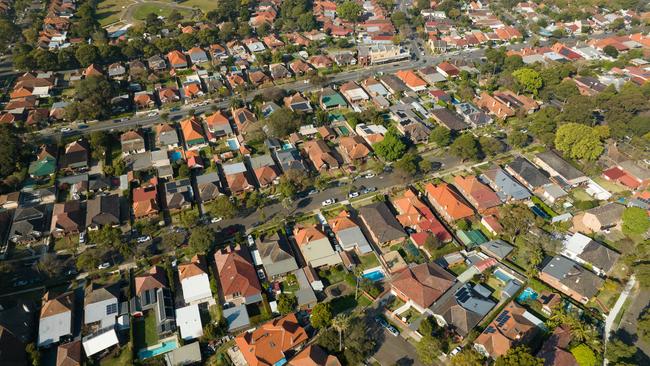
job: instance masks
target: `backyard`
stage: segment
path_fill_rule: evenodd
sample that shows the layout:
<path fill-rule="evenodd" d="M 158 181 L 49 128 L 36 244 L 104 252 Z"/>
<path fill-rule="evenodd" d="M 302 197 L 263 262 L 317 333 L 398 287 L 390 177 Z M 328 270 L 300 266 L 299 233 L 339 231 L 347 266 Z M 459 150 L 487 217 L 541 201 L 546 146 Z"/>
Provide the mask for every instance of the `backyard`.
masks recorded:
<path fill-rule="evenodd" d="M 111 354 L 101 359 L 100 366 L 120 366 L 125 365 L 132 364 L 132 347 L 130 342 L 124 347 L 120 348 Z"/>
<path fill-rule="evenodd" d="M 359 266 L 361 270 L 372 268 L 379 266 L 379 261 L 374 251 L 358 257 L 360 262 Z"/>
<path fill-rule="evenodd" d="M 359 306 L 365 307 L 371 304 L 372 302 L 369 298 L 362 294 L 360 294 L 356 300 L 353 294 L 337 297 L 330 301 L 332 309 L 332 314 L 336 315 Z"/>
<path fill-rule="evenodd" d="M 159 342 L 158 333 L 156 327 L 156 319 L 154 311 L 148 311 L 144 317 L 144 319 L 140 319 L 133 322 L 133 328 L 134 339 L 135 345 L 137 350 L 151 346 L 155 345 Z"/>
<path fill-rule="evenodd" d="M 327 286 L 341 282 L 345 279 L 346 271 L 339 265 L 327 269 L 319 270 L 319 276 L 327 282 Z"/>

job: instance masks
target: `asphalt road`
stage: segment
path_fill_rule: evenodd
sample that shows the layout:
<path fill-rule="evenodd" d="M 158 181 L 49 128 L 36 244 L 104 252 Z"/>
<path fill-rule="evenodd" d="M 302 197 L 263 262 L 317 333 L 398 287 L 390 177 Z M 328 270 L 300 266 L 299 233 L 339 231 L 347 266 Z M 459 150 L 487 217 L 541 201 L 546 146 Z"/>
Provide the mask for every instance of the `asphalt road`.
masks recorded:
<path fill-rule="evenodd" d="M 637 320 L 643 312 L 650 304 L 650 291 L 637 288 L 631 295 L 632 301 L 628 308 L 626 310 L 619 325 L 619 329 L 613 331 L 625 340 L 636 345 L 639 349 L 638 359 L 650 361 L 650 344 L 640 339 L 637 332 Z"/>

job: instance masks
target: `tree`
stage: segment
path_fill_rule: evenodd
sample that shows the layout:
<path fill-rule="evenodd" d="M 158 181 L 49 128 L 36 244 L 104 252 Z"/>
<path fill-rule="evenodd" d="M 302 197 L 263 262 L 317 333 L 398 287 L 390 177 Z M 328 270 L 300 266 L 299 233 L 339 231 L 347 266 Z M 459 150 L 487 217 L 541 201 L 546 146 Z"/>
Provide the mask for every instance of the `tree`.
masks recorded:
<path fill-rule="evenodd" d="M 650 342 L 650 312 L 647 308 L 641 315 L 637 322 L 637 332 L 640 338 L 646 342 Z"/>
<path fill-rule="evenodd" d="M 109 225 L 104 225 L 100 230 L 89 231 L 88 236 L 88 242 L 92 244 L 96 244 L 97 246 L 107 248 L 111 248 L 121 241 L 120 235 L 121 236 L 119 228 L 115 228 Z"/>
<path fill-rule="evenodd" d="M 441 343 L 440 339 L 429 336 L 423 336 L 421 340 L 416 344 L 416 351 L 421 362 L 426 365 L 432 365 L 436 364 L 439 356 L 441 352 Z"/>
<path fill-rule="evenodd" d="M 399 170 L 408 176 L 414 176 L 418 171 L 418 156 L 415 154 L 410 152 L 403 155 L 395 164 L 395 168 Z"/>
<path fill-rule="evenodd" d="M 54 253 L 48 253 L 43 255 L 37 265 L 38 268 L 43 274 L 44 272 L 49 279 L 55 278 L 61 275 L 65 266 L 64 261 Z"/>
<path fill-rule="evenodd" d="M 349 328 L 351 323 L 350 318 L 348 315 L 341 313 L 332 319 L 332 327 L 338 332 L 339 336 L 339 353 L 342 349 L 342 345 L 343 335 Z"/>
<path fill-rule="evenodd" d="M 540 73 L 535 70 L 528 68 L 522 68 L 513 72 L 512 75 L 518 83 L 520 85 L 526 90 L 536 95 L 543 84 L 543 81 L 540 75 Z"/>
<path fill-rule="evenodd" d="M 641 235 L 647 232 L 650 227 L 650 219 L 649 221 L 647 213 L 644 209 L 637 207 L 629 207 L 624 210 L 622 217 L 623 222 L 622 227 L 623 232 L 627 235 Z"/>
<path fill-rule="evenodd" d="M 405 13 L 401 11 L 396 11 L 391 15 L 391 19 L 393 23 L 396 28 L 400 28 L 401 26 L 406 24 L 408 23 L 408 19 Z"/>
<path fill-rule="evenodd" d="M 451 145 L 451 132 L 448 128 L 439 125 L 433 129 L 429 137 L 430 141 L 435 143 L 439 147 L 445 147 Z"/>
<path fill-rule="evenodd" d="M 479 159 L 480 155 L 479 147 L 477 139 L 470 133 L 465 133 L 457 138 L 451 145 L 450 149 L 451 153 L 459 157 L 464 160 L 473 159 Z"/>
<path fill-rule="evenodd" d="M 220 196 L 211 203 L 209 204 L 208 209 L 211 215 L 225 219 L 229 219 L 235 217 L 238 211 L 234 203 L 226 196 Z"/>
<path fill-rule="evenodd" d="M 629 345 L 624 342 L 618 338 L 613 338 L 608 342 L 605 354 L 605 358 L 611 363 L 615 364 L 620 362 L 624 363 L 631 362 L 637 351 L 637 347 L 633 345 Z"/>
<path fill-rule="evenodd" d="M 25 346 L 25 351 L 30 362 L 32 366 L 40 366 L 41 364 L 41 355 L 34 342 L 31 342 Z"/>
<path fill-rule="evenodd" d="M 108 136 L 105 131 L 95 131 L 90 134 L 89 143 L 91 150 L 93 159 L 98 160 L 102 159 L 104 155 L 106 147 L 109 141 Z"/>
<path fill-rule="evenodd" d="M 22 148 L 22 140 L 17 135 L 13 127 L 7 124 L 0 125 L 0 178 L 5 178 L 14 173 L 23 159 L 22 158 L 24 152 Z"/>
<path fill-rule="evenodd" d="M 527 347 L 525 346 L 518 346 L 510 349 L 506 354 L 497 358 L 495 362 L 495 366 L 541 366 L 544 364 L 544 360 L 531 355 Z"/>
<path fill-rule="evenodd" d="M 283 315 L 285 315 L 294 312 L 298 304 L 296 296 L 292 294 L 285 293 L 281 293 L 278 297 L 278 311 Z"/>
<path fill-rule="evenodd" d="M 603 53 L 613 58 L 618 58 L 619 53 L 617 49 L 612 45 L 608 45 L 603 48 Z"/>
<path fill-rule="evenodd" d="M 331 305 L 328 301 L 327 303 L 319 303 L 315 305 L 312 311 L 310 319 L 312 326 L 319 329 L 324 328 L 330 326 L 332 319 L 332 314 Z"/>
<path fill-rule="evenodd" d="M 363 10 L 362 6 L 358 3 L 354 1 L 350 0 L 346 0 L 346 1 L 338 5 L 336 11 L 337 15 L 343 19 L 352 22 L 357 22 Z"/>
<path fill-rule="evenodd" d="M 497 139 L 493 137 L 489 136 L 480 136 L 478 140 L 480 147 L 481 151 L 487 156 L 491 157 L 503 152 L 505 148 L 503 143 Z"/>
<path fill-rule="evenodd" d="M 520 204 L 510 204 L 499 207 L 499 212 L 500 222 L 504 229 L 502 234 L 505 236 L 512 242 L 517 235 L 527 232 L 529 228 L 535 221 L 535 216 L 533 212 L 524 205 Z"/>
<path fill-rule="evenodd" d="M 453 366 L 481 366 L 485 364 L 484 357 L 472 348 L 465 348 L 460 352 L 451 358 L 450 365 Z"/>
<path fill-rule="evenodd" d="M 603 140 L 609 137 L 609 129 L 605 126 L 591 127 L 576 123 L 568 123 L 560 126 L 557 130 L 555 140 L 555 146 L 569 157 L 576 159 L 595 160 L 604 152 Z"/>
<path fill-rule="evenodd" d="M 578 346 L 574 347 L 570 350 L 573 355 L 580 366 L 595 366 L 599 363 L 593 351 L 585 344 L 579 344 Z"/>
<path fill-rule="evenodd" d="M 421 322 L 418 331 L 423 337 L 431 337 L 439 331 L 439 327 L 434 317 L 432 316 L 428 316 Z"/>
<path fill-rule="evenodd" d="M 526 146 L 529 142 L 529 138 L 530 138 L 526 133 L 519 131 L 514 131 L 508 135 L 507 140 L 508 142 L 512 147 L 519 148 Z"/>
<path fill-rule="evenodd" d="M 289 109 L 285 107 L 283 107 L 269 116 L 267 124 L 269 128 L 269 134 L 274 137 L 283 138 L 296 131 L 300 128 L 301 120 L 298 115 L 297 115 Z"/>
<path fill-rule="evenodd" d="M 202 253 L 206 253 L 210 248 L 212 244 L 215 239 L 215 234 L 213 230 L 209 227 L 205 226 L 198 226 L 192 230 L 190 235 L 189 242 L 189 247 L 191 251 L 195 254 Z"/>
<path fill-rule="evenodd" d="M 89 44 L 82 44 L 76 49 L 75 56 L 80 65 L 84 67 L 88 66 L 91 64 L 96 63 L 99 59 L 99 53 L 96 46 Z"/>
<path fill-rule="evenodd" d="M 401 137 L 396 132 L 391 129 L 385 134 L 384 138 L 381 142 L 377 143 L 373 146 L 376 154 L 381 158 L 388 161 L 394 161 L 398 159 L 403 156 L 406 151 L 407 147 L 405 143 L 403 142 Z"/>

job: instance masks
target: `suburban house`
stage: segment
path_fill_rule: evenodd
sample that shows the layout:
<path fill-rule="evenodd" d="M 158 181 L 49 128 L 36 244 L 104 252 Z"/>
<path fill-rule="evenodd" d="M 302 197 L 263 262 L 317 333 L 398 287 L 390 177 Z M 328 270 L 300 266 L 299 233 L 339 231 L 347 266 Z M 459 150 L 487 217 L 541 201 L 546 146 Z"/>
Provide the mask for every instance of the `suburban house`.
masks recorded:
<path fill-rule="evenodd" d="M 421 313 L 426 312 L 431 305 L 453 286 L 456 280 L 454 276 L 434 262 L 429 262 L 414 266 L 408 267 L 394 276 L 390 284 L 392 293 L 399 298 Z"/>
<path fill-rule="evenodd" d="M 440 215 L 442 215 L 444 219 L 451 223 L 455 222 L 457 220 L 472 216 L 474 212 L 470 206 L 466 204 L 464 200 L 460 194 L 448 184 L 443 182 L 437 185 L 430 183 L 425 186 L 425 191 L 429 201 Z"/>
<path fill-rule="evenodd" d="M 76 340 L 71 342 L 64 344 L 59 345 L 57 349 L 56 360 L 56 366 L 81 366 L 83 359 L 81 348 L 81 342 L 78 340 Z"/>
<path fill-rule="evenodd" d="M 451 328 L 455 333 L 464 338 L 468 335 L 471 330 L 493 309 L 496 303 L 475 290 L 470 283 L 464 284 L 458 283 L 438 299 L 430 308 L 439 326 L 446 328 Z"/>
<path fill-rule="evenodd" d="M 125 156 L 133 154 L 144 153 L 145 151 L 145 142 L 143 136 L 137 131 L 131 130 L 124 133 L 120 136 L 120 140 L 122 152 L 122 155 Z"/>
<path fill-rule="evenodd" d="M 118 195 L 113 194 L 111 195 L 99 195 L 87 201 L 86 208 L 86 216 L 85 225 L 90 229 L 96 229 L 106 225 L 114 226 L 119 225 L 121 221 L 120 206 L 120 199 Z"/>
<path fill-rule="evenodd" d="M 120 313 L 120 304 L 118 298 L 119 294 L 117 289 L 113 286 L 101 287 L 92 284 L 86 288 L 84 300 L 84 323 L 87 335 L 82 338 L 82 344 L 84 349 L 84 353 L 89 357 L 102 351 L 119 343 L 116 331 L 117 318 Z M 126 327 L 128 327 L 128 320 L 126 320 Z M 125 324 L 122 318 L 121 324 Z"/>
<path fill-rule="evenodd" d="M 187 51 L 187 53 L 190 58 L 192 64 L 197 64 L 204 63 L 209 61 L 207 54 L 202 48 L 198 47 L 193 47 Z"/>
<path fill-rule="evenodd" d="M 207 140 L 204 133 L 200 120 L 196 117 L 192 117 L 182 121 L 180 125 L 184 141 L 187 148 L 191 150 L 194 149 L 199 149 L 203 147 L 207 146 Z"/>
<path fill-rule="evenodd" d="M 345 136 L 340 138 L 339 143 L 339 147 L 347 161 L 350 163 L 365 161 L 368 157 L 371 151 L 369 147 L 365 145 L 365 140 L 359 136 L 356 135 L 352 136 Z"/>
<path fill-rule="evenodd" d="M 444 61 L 436 66 L 436 70 L 446 78 L 451 78 L 459 75 L 460 73 L 460 69 L 454 65 L 446 61 Z"/>
<path fill-rule="evenodd" d="M 196 176 L 196 181 L 198 192 L 197 191 L 198 199 L 202 202 L 207 202 L 213 200 L 217 198 L 222 194 L 220 190 L 220 180 L 218 172 L 212 172 Z"/>
<path fill-rule="evenodd" d="M 283 173 L 287 173 L 289 171 L 293 169 L 302 172 L 306 172 L 307 170 L 300 154 L 299 150 L 295 148 L 291 148 L 284 150 L 278 150 L 276 149 L 273 153 L 274 156 Z"/>
<path fill-rule="evenodd" d="M 184 302 L 189 305 L 196 304 L 207 303 L 210 305 L 216 304 L 211 290 L 209 278 L 206 269 L 205 259 L 195 254 L 190 263 L 182 264 L 178 264 L 178 270 L 179 280 L 181 283 Z"/>
<path fill-rule="evenodd" d="M 575 229 L 588 234 L 591 233 L 597 233 L 605 230 L 616 229 L 620 229 L 622 222 L 622 216 L 625 206 L 615 202 L 611 202 L 604 205 L 589 209 L 573 217 L 573 224 Z"/>
<path fill-rule="evenodd" d="M 45 205 L 39 205 L 35 206 L 23 206 L 19 207 L 15 210 L 13 220 L 8 238 L 12 242 L 18 244 L 25 244 L 37 241 L 46 237 L 49 229 L 48 223 L 49 218 L 48 207 Z"/>
<path fill-rule="evenodd" d="M 285 364 L 287 360 L 307 342 L 308 336 L 304 328 L 300 326 L 294 313 L 291 313 L 281 318 L 272 320 L 262 324 L 252 331 L 242 333 L 235 338 L 235 343 L 244 359 L 249 366 L 257 366 L 280 365 Z"/>
<path fill-rule="evenodd" d="M 331 169 L 336 169 L 340 167 L 339 161 L 333 154 L 330 148 L 324 140 L 308 140 L 303 143 L 303 149 L 316 170 L 321 172 Z"/>
<path fill-rule="evenodd" d="M 276 232 L 274 234 L 268 235 L 257 240 L 257 249 L 260 255 L 264 269 L 268 278 L 273 279 L 273 278 L 280 277 L 290 272 L 295 271 L 298 267 L 289 244 L 284 236 L 282 236 Z"/>
<path fill-rule="evenodd" d="M 180 336 L 185 341 L 189 341 L 203 336 L 203 325 L 201 319 L 201 313 L 197 304 L 196 304 L 175 308 L 175 317 Z M 199 351 L 199 357 L 200 355 L 200 349 Z"/>
<path fill-rule="evenodd" d="M 47 178 L 52 176 L 56 172 L 57 166 L 57 147 L 52 145 L 45 145 L 41 147 L 36 160 L 30 163 L 28 171 L 30 177 L 37 179 Z"/>
<path fill-rule="evenodd" d="M 625 186 L 631 189 L 643 189 L 650 186 L 650 170 L 642 167 L 634 161 L 629 160 L 618 163 L 616 166 L 611 167 L 603 172 L 602 176 L 607 180 L 616 182 Z"/>
<path fill-rule="evenodd" d="M 255 156 L 250 158 L 250 164 L 257 181 L 259 188 L 266 188 L 274 184 L 279 183 L 280 179 L 280 172 L 275 163 L 274 159 L 268 154 Z"/>
<path fill-rule="evenodd" d="M 497 240 L 493 240 L 483 243 L 479 245 L 481 251 L 494 258 L 501 260 L 505 259 L 514 249 L 514 247 L 502 240 L 498 239 Z"/>
<path fill-rule="evenodd" d="M 463 196 L 475 207 L 477 211 L 481 212 L 493 207 L 500 205 L 501 201 L 497 194 L 488 187 L 479 181 L 476 176 L 472 175 L 465 177 L 459 175 L 454 177 L 454 185 Z"/>
<path fill-rule="evenodd" d="M 167 281 L 167 275 L 164 269 L 158 266 L 152 266 L 149 271 L 142 275 L 136 276 L 134 280 L 135 288 L 135 294 L 131 300 L 131 313 L 135 316 L 142 316 L 144 311 L 150 310 L 157 306 L 158 292 L 168 288 Z"/>
<path fill-rule="evenodd" d="M 536 167 L 532 163 L 520 156 L 518 156 L 510 163 L 506 165 L 505 170 L 530 190 L 533 191 L 551 183 L 548 177 L 545 175 Z"/>
<path fill-rule="evenodd" d="M 341 258 L 333 248 L 327 236 L 319 226 L 309 225 L 311 226 L 299 226 L 294 227 L 294 239 L 306 262 L 313 267 L 316 268 L 323 266 L 332 266 L 341 263 Z"/>
<path fill-rule="evenodd" d="M 418 92 L 426 90 L 428 84 L 417 75 L 414 71 L 410 70 L 401 70 L 397 71 L 395 75 L 401 80 L 403 81 L 406 86 L 414 92 Z"/>
<path fill-rule="evenodd" d="M 363 254 L 371 252 L 372 248 L 365 237 L 360 227 L 352 218 L 349 212 L 345 210 L 343 210 L 335 217 L 329 221 L 329 225 L 336 236 L 338 242 L 344 250 L 357 250 L 358 253 Z"/>
<path fill-rule="evenodd" d="M 298 353 L 295 357 L 290 360 L 288 364 L 290 366 L 341 366 L 341 364 L 337 357 L 329 354 L 319 346 L 315 344 L 311 344 Z"/>
<path fill-rule="evenodd" d="M 80 140 L 74 141 L 66 145 L 63 157 L 60 162 L 62 168 L 72 170 L 80 170 L 88 168 L 89 158 L 89 148 L 87 142 L 81 139 Z"/>
<path fill-rule="evenodd" d="M 173 50 L 167 54 L 167 59 L 171 68 L 178 69 L 184 69 L 188 67 L 188 62 L 186 56 L 181 52 L 177 50 Z"/>
<path fill-rule="evenodd" d="M 153 71 L 160 71 L 165 70 L 167 66 L 165 60 L 159 55 L 153 55 L 147 59 L 147 63 L 149 68 Z"/>
<path fill-rule="evenodd" d="M 353 81 L 348 82 L 343 84 L 339 89 L 340 93 L 345 97 L 350 104 L 354 104 L 366 101 L 370 99 L 370 97 L 363 88 L 361 88 L 358 84 Z"/>
<path fill-rule="evenodd" d="M 343 96 L 336 91 L 330 87 L 326 87 L 321 90 L 320 95 L 319 101 L 320 107 L 324 110 L 329 110 L 339 108 L 344 108 L 348 106 Z"/>
<path fill-rule="evenodd" d="M 85 217 L 80 200 L 72 200 L 61 203 L 54 204 L 52 212 L 52 217 L 50 229 L 50 233 L 56 238 L 58 238 L 74 234 L 77 234 L 85 229 Z"/>
<path fill-rule="evenodd" d="M 573 338 L 570 329 L 565 325 L 559 325 L 544 343 L 536 356 L 545 360 L 544 362 L 544 366 L 580 366 L 574 355 L 570 351 L 570 344 Z"/>
<path fill-rule="evenodd" d="M 179 138 L 177 132 L 175 128 L 169 124 L 159 124 L 155 126 L 155 147 L 165 150 L 171 150 L 179 146 Z"/>
<path fill-rule="evenodd" d="M 446 108 L 437 108 L 431 111 L 431 115 L 435 121 L 439 124 L 444 126 L 453 132 L 458 132 L 466 129 L 471 126 L 465 122 L 463 118 L 456 113 Z"/>
<path fill-rule="evenodd" d="M 159 89 L 158 88 L 157 92 L 160 103 L 165 104 L 180 101 L 180 97 L 178 89 L 175 87 L 163 87 Z"/>
<path fill-rule="evenodd" d="M 158 214 L 160 208 L 158 201 L 157 179 L 154 178 L 152 182 L 137 188 L 134 188 L 132 192 L 133 205 L 133 213 L 136 219 L 139 219 L 153 216 Z"/>
<path fill-rule="evenodd" d="M 526 344 L 533 339 L 539 331 L 539 327 L 543 322 L 514 302 L 510 302 L 501 312 L 485 329 L 476 339 L 474 343 L 475 350 L 487 357 L 495 359 L 507 353 L 508 350 L 517 345 L 522 344 Z"/>
<path fill-rule="evenodd" d="M 251 191 L 255 189 L 255 187 L 250 177 L 250 175 L 243 161 L 238 163 L 234 163 L 226 164 L 222 165 L 223 172 L 227 181 L 228 187 L 233 194 L 239 194 L 243 193 L 247 191 Z"/>
<path fill-rule="evenodd" d="M 248 129 L 255 125 L 257 121 L 255 114 L 248 109 L 244 107 L 236 109 L 232 109 L 232 115 L 238 132 L 243 136 L 247 133 Z"/>
<path fill-rule="evenodd" d="M 219 290 L 224 302 L 232 304 L 236 306 L 254 304 L 262 301 L 262 291 L 255 268 L 248 258 L 248 253 L 244 251 L 240 246 L 229 247 L 219 250 L 214 254 L 214 258 L 220 283 Z"/>
<path fill-rule="evenodd" d="M 177 181 L 169 181 L 164 184 L 165 203 L 168 210 L 175 211 L 191 207 L 194 199 L 194 195 L 191 182 L 189 178 L 185 178 Z"/>
<path fill-rule="evenodd" d="M 404 228 L 410 228 L 416 232 L 410 235 L 412 241 L 417 245 L 422 247 L 429 235 L 434 235 L 440 242 L 447 242 L 451 240 L 452 236 L 434 214 L 432 210 L 419 198 L 417 193 L 411 187 L 407 188 L 402 197 L 394 199 L 392 202 L 398 212 L 397 219 Z"/>
<path fill-rule="evenodd" d="M 227 116 L 221 111 L 217 111 L 212 114 L 204 118 L 208 131 L 210 135 L 210 140 L 213 141 L 221 137 L 228 136 L 233 134 L 233 130 L 229 120 Z"/>
<path fill-rule="evenodd" d="M 606 275 L 609 272 L 620 257 L 619 253 L 592 239 L 580 233 L 575 233 L 564 241 L 562 249 L 560 253 L 578 263 L 588 267 L 593 271 L 602 276 Z"/>
<path fill-rule="evenodd" d="M 140 111 L 155 108 L 156 104 L 153 96 L 154 95 L 147 91 L 135 92 L 133 98 L 133 102 L 137 110 Z"/>
<path fill-rule="evenodd" d="M 477 106 L 500 119 L 505 119 L 509 117 L 514 116 L 516 112 L 514 108 L 484 91 L 479 97 L 474 100 Z"/>
<path fill-rule="evenodd" d="M 294 112 L 299 112 L 308 113 L 312 112 L 312 107 L 308 100 L 304 96 L 298 92 L 294 94 L 284 98 L 284 105 L 289 109 Z"/>
<path fill-rule="evenodd" d="M 406 237 L 406 233 L 385 202 L 374 202 L 374 203 L 364 206 L 359 209 L 359 215 L 368 232 L 374 241 L 379 246 L 390 246 L 402 242 Z"/>
<path fill-rule="evenodd" d="M 536 154 L 534 160 L 535 164 L 545 171 L 562 187 L 570 186 L 574 187 L 580 184 L 587 182 L 589 179 L 586 175 L 571 165 L 566 161 L 555 151 L 550 150 Z"/>
<path fill-rule="evenodd" d="M 580 303 L 585 304 L 596 295 L 603 284 L 604 280 L 595 274 L 581 266 L 581 265 L 563 256 L 556 256 L 547 262 L 538 275 L 540 279 L 549 285 Z"/>
<path fill-rule="evenodd" d="M 39 348 L 48 347 L 63 340 L 71 340 L 73 336 L 73 323 L 74 301 L 74 294 L 71 292 L 65 293 L 55 297 L 48 291 L 43 296 L 38 329 L 38 335 L 36 343 Z"/>
<path fill-rule="evenodd" d="M 488 184 L 497 194 L 503 202 L 518 200 L 523 200 L 527 199 L 532 195 L 529 191 L 513 178 L 504 170 L 497 165 L 493 165 L 485 171 L 479 178 L 484 182 Z"/>

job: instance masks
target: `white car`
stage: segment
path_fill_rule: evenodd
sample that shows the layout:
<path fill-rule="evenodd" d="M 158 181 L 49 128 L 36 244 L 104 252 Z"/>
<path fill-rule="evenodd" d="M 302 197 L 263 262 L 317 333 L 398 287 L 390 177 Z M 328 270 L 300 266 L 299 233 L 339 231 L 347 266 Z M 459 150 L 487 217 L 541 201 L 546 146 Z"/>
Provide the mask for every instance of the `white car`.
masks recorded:
<path fill-rule="evenodd" d="M 153 111 L 149 113 L 148 112 L 147 116 L 152 117 L 157 116 L 158 114 L 158 112 Z"/>
<path fill-rule="evenodd" d="M 358 192 L 351 192 L 348 194 L 348 198 L 354 198 L 359 197 L 360 193 Z"/>
<path fill-rule="evenodd" d="M 221 217 L 216 217 L 214 218 L 213 218 L 209 221 L 212 223 L 217 223 L 221 221 L 222 221 L 223 218 Z"/>
<path fill-rule="evenodd" d="M 365 175 L 365 179 L 366 177 L 367 179 L 375 177 L 375 174 L 373 173 L 369 173 Z"/>
<path fill-rule="evenodd" d="M 257 272 L 257 276 L 258 274 L 259 279 L 264 280 L 266 277 L 264 271 L 262 269 L 258 269 Z"/>
<path fill-rule="evenodd" d="M 106 262 L 101 264 L 98 266 L 99 271 L 100 270 L 105 269 L 110 267 L 110 263 L 109 262 Z"/>
<path fill-rule="evenodd" d="M 463 349 L 459 346 L 455 348 L 450 352 L 450 356 L 454 356 L 458 354 L 458 353 Z"/>
<path fill-rule="evenodd" d="M 59 130 L 63 133 L 69 132 L 72 131 L 71 128 L 67 127 L 64 127 Z"/>
<path fill-rule="evenodd" d="M 328 199 L 322 202 L 322 205 L 323 207 L 331 205 L 335 203 L 336 201 L 336 199 L 335 198 L 332 198 Z"/>
<path fill-rule="evenodd" d="M 252 235 L 248 235 L 247 238 L 248 244 L 249 246 L 253 246 L 255 244 L 255 240 L 253 236 Z"/>
<path fill-rule="evenodd" d="M 140 243 L 144 243 L 152 239 L 151 238 L 149 235 L 145 235 L 147 236 L 142 236 L 138 238 L 137 237 L 137 242 Z"/>
<path fill-rule="evenodd" d="M 83 231 L 79 234 L 79 242 L 80 244 L 84 244 L 86 241 L 86 233 L 87 232 Z"/>

